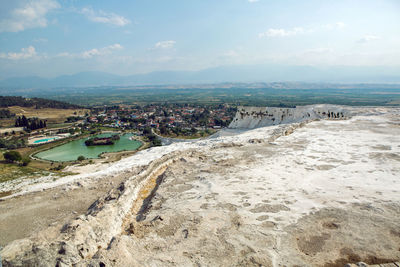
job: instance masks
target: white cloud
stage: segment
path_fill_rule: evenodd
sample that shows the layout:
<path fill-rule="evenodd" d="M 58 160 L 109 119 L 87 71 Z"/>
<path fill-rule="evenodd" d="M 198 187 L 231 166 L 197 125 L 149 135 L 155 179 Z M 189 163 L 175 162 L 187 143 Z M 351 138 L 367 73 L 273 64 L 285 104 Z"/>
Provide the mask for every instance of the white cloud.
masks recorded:
<path fill-rule="evenodd" d="M 331 48 L 327 48 L 321 47 L 323 48 L 317 48 L 309 49 L 304 52 L 304 54 L 327 54 L 332 53 L 335 51 Z"/>
<path fill-rule="evenodd" d="M 259 33 L 259 38 L 269 37 L 273 38 L 274 37 L 289 37 L 299 35 L 306 34 L 323 31 L 338 30 L 343 28 L 347 25 L 346 24 L 342 22 L 335 22 L 337 23 L 321 25 L 316 27 L 311 27 L 307 28 L 301 27 L 295 27 L 291 29 L 284 29 L 280 28 L 280 29 L 271 28 L 266 31 L 267 32 Z"/>
<path fill-rule="evenodd" d="M 239 53 L 237 51 L 233 50 L 229 50 L 225 52 L 220 56 L 225 57 L 226 57 L 230 58 L 239 56 Z"/>
<path fill-rule="evenodd" d="M 40 43 L 44 43 L 48 42 L 48 39 L 44 38 L 37 38 L 32 41 Z"/>
<path fill-rule="evenodd" d="M 79 56 L 79 57 L 87 59 L 95 56 L 99 56 L 106 55 L 111 53 L 115 50 L 120 50 L 124 48 L 119 44 L 114 44 L 109 46 L 101 48 L 100 49 L 96 48 L 86 51 L 82 52 Z"/>
<path fill-rule="evenodd" d="M 117 43 L 118 44 L 109 45 L 111 46 L 106 47 L 106 49 L 112 50 L 116 50 L 123 49 L 123 46 Z"/>
<path fill-rule="evenodd" d="M 344 28 L 346 25 L 346 24 L 342 22 L 338 22 L 334 25 L 336 25 L 336 27 L 340 29 L 340 28 Z"/>
<path fill-rule="evenodd" d="M 85 15 L 88 19 L 94 22 L 109 24 L 115 25 L 118 26 L 124 26 L 132 22 L 129 20 L 122 16 L 112 13 L 107 13 L 103 11 L 96 11 L 91 8 L 82 8 L 81 13 Z"/>
<path fill-rule="evenodd" d="M 248 0 L 248 2 L 253 3 L 260 1 L 258 0 Z"/>
<path fill-rule="evenodd" d="M 170 40 L 166 41 L 161 41 L 157 43 L 156 43 L 154 47 L 160 49 L 168 49 L 173 48 L 176 43 L 176 41 Z"/>
<path fill-rule="evenodd" d="M 162 63 L 169 62 L 175 59 L 173 58 L 175 57 L 167 56 L 162 56 L 157 58 L 156 59 L 155 57 L 154 62 L 158 63 Z"/>
<path fill-rule="evenodd" d="M 54 56 L 56 58 L 76 58 L 87 59 L 108 55 L 113 53 L 114 51 L 123 49 L 123 46 L 117 43 L 115 44 L 100 48 L 95 48 L 78 53 L 74 53 L 64 52 L 59 53 Z"/>
<path fill-rule="evenodd" d="M 15 60 L 26 59 L 34 57 L 37 54 L 35 49 L 33 46 L 29 46 L 29 47 L 21 49 L 21 52 L 14 52 L 4 53 L 0 53 L 0 58 L 5 59 Z"/>
<path fill-rule="evenodd" d="M 47 13 L 52 10 L 60 7 L 57 1 L 51 0 L 37 0 L 35 1 L 25 1 L 18 7 L 12 10 L 7 18 L 2 19 L 0 22 L 0 32 L 17 32 L 22 31 L 26 29 L 40 27 L 46 27 L 48 23 L 46 16 Z"/>
<path fill-rule="evenodd" d="M 367 43 L 371 41 L 379 40 L 380 38 L 379 36 L 373 35 L 366 35 L 364 36 L 356 42 L 359 43 Z"/>
<path fill-rule="evenodd" d="M 102 53 L 98 50 L 100 49 L 95 48 L 87 51 L 82 52 L 81 57 L 84 58 L 91 58 L 95 56 L 99 55 Z"/>
<path fill-rule="evenodd" d="M 266 31 L 267 32 L 261 33 L 259 35 L 260 38 L 267 37 L 286 37 L 293 36 L 301 34 L 303 34 L 306 32 L 303 28 L 299 27 L 296 27 L 290 30 L 280 29 L 275 29 L 271 28 Z"/>
<path fill-rule="evenodd" d="M 54 57 L 68 57 L 73 56 L 69 53 L 67 52 L 63 52 L 58 54 Z"/>
<path fill-rule="evenodd" d="M 329 30 L 344 29 L 342 28 L 346 27 L 346 24 L 342 22 L 335 22 L 337 23 L 330 24 L 326 24 L 321 27 L 322 29 Z"/>

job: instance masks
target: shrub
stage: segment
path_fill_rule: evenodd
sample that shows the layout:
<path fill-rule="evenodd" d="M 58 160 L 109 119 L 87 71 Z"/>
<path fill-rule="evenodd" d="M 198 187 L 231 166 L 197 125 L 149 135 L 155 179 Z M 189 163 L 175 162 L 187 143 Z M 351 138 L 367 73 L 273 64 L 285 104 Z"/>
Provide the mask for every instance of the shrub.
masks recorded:
<path fill-rule="evenodd" d="M 151 128 L 147 127 L 143 130 L 143 134 L 145 135 L 149 135 L 153 133 L 152 132 Z"/>
<path fill-rule="evenodd" d="M 78 156 L 77 160 L 80 161 L 86 160 L 85 159 L 85 157 L 81 155 L 79 156 Z"/>
<path fill-rule="evenodd" d="M 24 166 L 28 166 L 31 161 L 29 157 L 24 157 L 22 160 L 22 164 L 20 165 Z"/>
<path fill-rule="evenodd" d="M 28 166 L 31 161 L 32 160 L 28 157 L 24 157 L 23 159 L 22 157 L 21 165 L 24 166 Z"/>
<path fill-rule="evenodd" d="M 23 138 L 18 138 L 6 139 L 0 138 L 0 148 L 5 148 L 10 150 L 18 148 L 24 147 L 26 146 L 25 141 Z"/>
<path fill-rule="evenodd" d="M 61 164 L 60 164 L 54 168 L 53 169 L 57 171 L 59 171 L 65 168 L 65 166 Z"/>
<path fill-rule="evenodd" d="M 22 157 L 20 153 L 16 151 L 8 151 L 3 154 L 5 160 L 6 160 L 10 162 L 14 162 L 21 161 L 22 159 Z"/>

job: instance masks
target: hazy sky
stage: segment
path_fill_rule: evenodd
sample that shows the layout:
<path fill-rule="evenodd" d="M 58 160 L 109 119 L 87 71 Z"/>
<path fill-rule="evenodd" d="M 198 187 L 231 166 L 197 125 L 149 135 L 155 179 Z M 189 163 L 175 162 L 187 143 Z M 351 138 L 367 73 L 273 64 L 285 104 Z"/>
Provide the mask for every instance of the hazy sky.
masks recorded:
<path fill-rule="evenodd" d="M 330 66 L 334 65 L 369 66 L 400 66 L 400 0 L 394 0 L 189 0 L 143 0 L 139 1 L 95 0 L 91 1 L 79 0 L 2 0 L 0 6 L 0 79 L 15 76 L 37 75 L 47 77 L 84 71 L 104 71 L 122 75 L 147 72 L 157 70 L 195 70 L 217 66 L 251 64 L 268 64 Z"/>

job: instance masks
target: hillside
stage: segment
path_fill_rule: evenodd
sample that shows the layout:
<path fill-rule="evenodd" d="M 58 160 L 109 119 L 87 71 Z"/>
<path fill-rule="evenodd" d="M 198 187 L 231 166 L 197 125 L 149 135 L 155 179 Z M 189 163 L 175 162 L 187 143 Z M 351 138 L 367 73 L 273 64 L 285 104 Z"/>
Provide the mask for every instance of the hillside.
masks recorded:
<path fill-rule="evenodd" d="M 156 71 L 147 73 L 122 76 L 108 73 L 95 71 L 81 72 L 69 75 L 63 75 L 52 78 L 45 78 L 33 76 L 8 78 L 0 81 L 0 88 L 7 89 L 12 88 L 35 89 L 72 87 L 111 86 L 152 85 L 178 84 L 177 85 L 198 83 L 196 84 L 230 82 L 299 82 L 346 83 L 400 83 L 400 74 L 398 68 L 392 67 L 353 67 L 349 66 L 322 68 L 307 66 L 297 66 L 267 65 L 226 66 L 222 66 L 195 71 Z"/>
<path fill-rule="evenodd" d="M 71 109 L 82 108 L 81 106 L 64 102 L 59 101 L 40 98 L 26 98 L 19 96 L 0 96 L 0 107 L 20 106 L 21 107 L 34 107 L 37 109 L 47 108 L 62 109 Z"/>

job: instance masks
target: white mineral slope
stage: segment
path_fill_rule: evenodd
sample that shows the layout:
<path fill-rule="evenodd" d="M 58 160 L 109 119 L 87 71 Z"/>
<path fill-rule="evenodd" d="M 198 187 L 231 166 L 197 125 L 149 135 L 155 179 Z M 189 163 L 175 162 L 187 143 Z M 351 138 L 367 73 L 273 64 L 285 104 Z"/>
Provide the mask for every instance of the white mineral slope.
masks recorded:
<path fill-rule="evenodd" d="M 348 107 L 333 105 L 322 104 L 316 105 L 301 106 L 294 108 L 261 107 L 239 107 L 236 115 L 229 126 L 229 128 L 242 129 L 249 129 L 274 125 L 293 123 L 318 119 L 323 119 L 327 118 L 332 119 L 343 119 L 352 115 L 356 109 Z"/>
<path fill-rule="evenodd" d="M 61 233 L 50 236 L 45 232 L 29 239 L 12 242 L 1 251 L 5 266 L 24 264 L 92 266 L 318 266 L 341 266 L 350 261 L 364 261 L 371 264 L 400 260 L 400 134 L 400 109 L 378 108 L 358 109 L 348 108 L 361 114 L 347 120 L 323 120 L 259 128 L 236 135 L 190 143 L 180 143 L 165 147 L 155 148 L 140 155 L 155 159 L 140 175 L 130 177 L 124 184 L 94 204 L 87 213 L 68 224 Z M 163 180 L 149 206 L 139 210 L 133 208 L 141 187 L 151 178 L 158 176 Z"/>
<path fill-rule="evenodd" d="M 238 142 L 245 141 L 250 136 L 256 139 L 269 137 L 265 135 L 273 134 L 274 128 L 268 128 L 267 133 L 263 131 L 252 130 L 248 131 L 248 129 L 259 127 L 302 122 L 327 117 L 327 114 L 333 112 L 342 118 L 342 116 L 349 116 L 352 114 L 362 114 L 364 113 L 375 114 L 379 112 L 379 108 L 357 108 L 328 105 L 313 105 L 309 106 L 299 107 L 295 109 L 279 108 L 244 107 L 239 109 L 229 129 L 221 131 L 212 138 L 204 140 L 196 140 L 192 142 L 182 142 L 156 148 L 152 148 L 139 152 L 116 163 L 96 164 L 87 168 L 84 172 L 77 175 L 66 176 L 60 179 L 55 179 L 50 175 L 32 179 L 25 179 L 23 178 L 6 182 L 0 185 L 0 192 L 6 192 L 11 191 L 15 193 L 3 198 L 6 199 L 32 192 L 44 190 L 64 185 L 71 187 L 77 182 L 84 184 L 86 179 L 101 179 L 116 175 L 123 172 L 129 172 L 135 167 L 147 165 L 152 161 L 174 151 L 181 151 L 192 148 L 203 147 L 226 142 Z M 311 118 L 307 114 L 312 114 Z M 283 117 L 283 121 L 278 119 Z M 73 168 L 68 171 L 74 171 Z M 271 118 L 270 114 L 274 114 Z M 276 120 L 272 121 L 276 116 Z"/>
<path fill-rule="evenodd" d="M 87 168 L 87 172 L 76 175 L 67 176 L 56 180 L 50 175 L 33 179 L 22 179 L 5 182 L 0 185 L 0 192 L 14 191 L 15 193 L 2 199 L 5 199 L 33 192 L 40 191 L 60 186 L 74 187 L 77 182 L 80 185 L 85 184 L 85 180 L 89 179 L 93 180 L 98 179 L 102 179 L 125 172 L 130 172 L 134 168 L 147 165 L 151 162 L 163 156 L 176 151 L 184 151 L 188 149 L 200 148 L 204 147 L 233 142 L 240 142 L 248 139 L 250 135 L 255 138 L 268 138 L 274 133 L 274 130 L 284 128 L 280 126 L 270 128 L 266 131 L 254 130 L 246 132 L 242 135 L 238 136 L 231 131 L 229 135 L 234 135 L 228 137 L 223 134 L 219 137 L 203 140 L 196 140 L 192 142 L 184 142 L 174 143 L 167 146 L 155 147 L 140 151 L 132 156 L 123 159 L 115 163 L 97 164 L 94 166 Z M 69 169 L 69 171 L 74 171 L 74 169 Z"/>
<path fill-rule="evenodd" d="M 91 264 L 102 262 L 107 264 L 144 266 L 343 266 L 346 262 L 365 261 L 369 263 L 388 262 L 400 259 L 400 223 L 398 219 L 400 215 L 400 121 L 398 110 L 392 110 L 384 115 L 357 116 L 349 120 L 331 121 L 315 121 L 295 130 L 292 134 L 281 137 L 271 144 L 250 137 L 258 137 L 269 128 L 260 128 L 245 139 L 240 135 L 241 146 L 236 145 L 198 151 L 169 167 L 145 220 L 141 222 L 132 221 L 130 231 L 117 237 L 107 250 L 100 251 L 96 259 L 91 259 Z M 118 255 L 125 255 L 121 260 Z"/>

